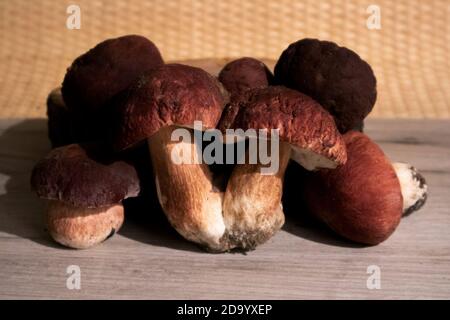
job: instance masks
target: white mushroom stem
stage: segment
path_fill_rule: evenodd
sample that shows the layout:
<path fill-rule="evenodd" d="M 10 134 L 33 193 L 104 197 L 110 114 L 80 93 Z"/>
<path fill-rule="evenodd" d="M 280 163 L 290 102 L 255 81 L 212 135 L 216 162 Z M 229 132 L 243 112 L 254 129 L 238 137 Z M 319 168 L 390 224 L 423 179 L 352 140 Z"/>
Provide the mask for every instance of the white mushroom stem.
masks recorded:
<path fill-rule="evenodd" d="M 227 239 L 230 248 L 237 247 L 244 249 L 253 249 L 258 245 L 266 241 L 273 236 L 273 234 L 281 228 L 284 223 L 284 215 L 281 202 L 283 181 L 284 174 L 289 161 L 291 149 L 288 144 L 280 142 L 279 157 L 279 167 L 277 173 L 270 175 L 265 175 L 261 174 L 261 170 L 264 166 L 260 164 L 238 164 L 233 171 L 228 183 L 224 197 L 223 210 L 224 218 L 227 231 Z"/>
<path fill-rule="evenodd" d="M 194 142 L 181 141 L 177 142 L 171 141 L 171 136 L 176 127 L 172 126 L 160 129 L 155 135 L 148 139 L 148 143 L 154 170 L 157 192 L 160 203 L 170 223 L 182 236 L 189 240 L 200 244 L 213 251 L 222 250 L 221 239 L 225 231 L 225 227 L 222 215 L 222 195 L 212 184 L 212 175 L 207 165 L 201 162 Z M 191 164 L 175 164 L 172 158 L 173 151 L 177 154 L 191 154 Z"/>
<path fill-rule="evenodd" d="M 53 200 L 48 202 L 47 213 L 47 226 L 50 234 L 55 241 L 65 246 L 78 249 L 86 249 L 102 242 L 116 233 L 120 228 L 124 220 L 124 209 L 122 205 L 118 204 L 106 207 L 96 208 L 81 208 L 72 206 L 59 201 Z"/>
<path fill-rule="evenodd" d="M 422 207 L 426 200 L 427 196 L 427 185 L 422 175 L 418 172 L 416 168 L 409 164 L 397 162 L 392 164 L 399 180 L 401 188 L 401 192 L 403 197 L 403 215 L 407 215 L 413 212 L 418 210 Z"/>

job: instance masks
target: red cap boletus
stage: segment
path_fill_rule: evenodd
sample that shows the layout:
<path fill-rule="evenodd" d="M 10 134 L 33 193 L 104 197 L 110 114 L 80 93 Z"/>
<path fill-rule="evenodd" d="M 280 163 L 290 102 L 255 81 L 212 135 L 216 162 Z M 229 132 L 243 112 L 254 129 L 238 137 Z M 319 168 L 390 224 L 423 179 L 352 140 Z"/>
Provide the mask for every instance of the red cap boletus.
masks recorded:
<path fill-rule="evenodd" d="M 238 94 L 248 89 L 255 88 L 260 88 L 269 86 L 273 81 L 273 74 L 264 63 L 256 59 L 248 57 L 244 57 L 232 61 L 225 65 L 220 72 L 218 77 L 220 82 L 221 82 L 231 95 Z"/>
<path fill-rule="evenodd" d="M 375 245 L 387 239 L 394 231 L 398 225 L 402 216 L 403 208 L 403 200 L 400 183 L 393 166 L 378 145 L 371 140 L 367 135 L 353 130 L 343 135 L 347 149 L 347 163 L 333 170 L 322 170 L 308 176 L 304 190 L 306 203 L 311 213 L 317 216 L 339 235 L 356 242 L 371 245 Z"/>
<path fill-rule="evenodd" d="M 163 64 L 163 60 L 157 47 L 145 37 L 137 35 L 128 35 L 106 40 L 101 42 L 91 49 L 74 60 L 72 64 L 67 71 L 62 84 L 62 93 L 65 103 L 70 111 L 73 124 L 73 134 L 76 142 L 93 141 L 106 136 L 105 132 L 109 127 L 106 123 L 109 112 L 108 105 L 111 98 L 128 87 L 142 74 L 155 67 Z"/>
<path fill-rule="evenodd" d="M 274 74 L 276 83 L 295 89 L 306 94 L 311 97 L 332 114 L 340 131 L 344 133 L 350 130 L 362 127 L 364 118 L 369 114 L 375 103 L 377 94 L 376 87 L 376 79 L 370 65 L 359 57 L 356 53 L 347 48 L 339 46 L 332 42 L 313 39 L 303 39 L 291 44 L 281 55 L 275 67 Z"/>
<path fill-rule="evenodd" d="M 116 113 L 115 117 L 113 142 L 117 150 L 123 150 L 143 141 L 148 142 L 159 201 L 169 221 L 182 236 L 213 251 L 223 251 L 221 239 L 225 231 L 222 215 L 222 194 L 213 187 L 212 175 L 207 165 L 202 160 L 197 151 L 199 147 L 194 142 L 192 129 L 195 121 L 201 121 L 202 130 L 215 128 L 222 112 L 225 102 L 217 80 L 201 69 L 179 64 L 169 64 L 152 69 L 144 75 L 115 102 Z M 172 153 L 190 155 L 190 162 L 175 163 L 172 157 Z M 188 134 L 189 141 L 179 138 L 173 139 L 174 131 L 180 127 L 187 128 L 184 132 Z"/>
<path fill-rule="evenodd" d="M 277 171 L 270 174 L 261 174 L 261 168 L 265 166 L 261 163 L 251 164 L 238 164 L 234 169 L 228 182 L 224 197 L 223 210 L 230 246 L 251 249 L 269 239 L 284 224 L 284 215 L 281 202 L 284 173 L 290 157 L 310 170 L 321 168 L 333 168 L 346 162 L 346 149 L 342 138 L 338 131 L 331 115 L 322 108 L 319 104 L 309 97 L 297 91 L 279 86 L 274 87 L 251 89 L 242 94 L 239 98 L 231 102 L 222 118 L 220 127 L 222 131 L 229 129 L 241 129 L 245 131 L 249 129 L 263 130 L 269 133 L 274 129 L 278 129 L 279 139 L 279 149 L 270 150 L 272 160 L 278 161 Z"/>
<path fill-rule="evenodd" d="M 48 229 L 54 240 L 66 246 L 74 248 L 87 248 L 102 242 L 119 230 L 124 219 L 123 207 L 121 203 L 124 199 L 137 196 L 140 190 L 138 177 L 134 167 L 123 161 L 116 160 L 102 147 L 97 144 L 82 145 L 76 144 L 72 144 L 54 149 L 34 167 L 31 178 L 31 185 L 38 197 L 48 200 L 47 221 Z"/>

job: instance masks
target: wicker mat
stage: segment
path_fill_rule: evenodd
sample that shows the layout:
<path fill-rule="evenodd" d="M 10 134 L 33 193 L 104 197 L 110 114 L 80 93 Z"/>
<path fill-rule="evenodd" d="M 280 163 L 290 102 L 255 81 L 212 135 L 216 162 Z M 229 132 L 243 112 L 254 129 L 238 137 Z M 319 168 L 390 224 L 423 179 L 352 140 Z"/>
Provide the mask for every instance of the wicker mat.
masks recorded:
<path fill-rule="evenodd" d="M 0 117 L 39 117 L 45 115 L 45 99 L 50 90 L 60 84 L 66 68 L 74 58 L 105 38 L 132 33 L 142 34 L 153 40 L 160 48 L 165 60 L 204 59 L 195 62 L 216 73 L 227 57 L 252 56 L 275 60 L 288 44 L 300 38 L 309 37 L 331 40 L 356 51 L 373 66 L 378 80 L 379 98 L 371 117 L 450 118 L 450 0 L 365 0 L 346 1 L 340 0 L 252 0 L 193 0 L 187 1 L 155 0 L 151 1 L 139 0 L 0 0 Z M 67 7 L 71 4 L 77 4 L 81 10 L 81 29 L 72 31 L 66 27 Z M 372 13 L 370 4 L 376 4 L 380 10 L 381 29 L 369 29 L 365 23 Z"/>

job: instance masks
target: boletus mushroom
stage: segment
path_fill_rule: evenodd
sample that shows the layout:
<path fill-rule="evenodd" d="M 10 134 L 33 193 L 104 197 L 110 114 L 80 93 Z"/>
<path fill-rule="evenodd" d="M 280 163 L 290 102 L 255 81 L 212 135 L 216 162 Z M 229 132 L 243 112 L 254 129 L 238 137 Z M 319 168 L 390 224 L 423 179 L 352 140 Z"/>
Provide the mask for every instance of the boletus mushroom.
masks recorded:
<path fill-rule="evenodd" d="M 40 198 L 48 200 L 47 211 L 47 224 L 48 230 L 54 240 L 65 246 L 80 249 L 88 248 L 104 241 L 120 229 L 124 219 L 124 210 L 121 203 L 125 198 L 137 196 L 140 190 L 138 177 L 134 167 L 123 161 L 114 159 L 105 148 L 96 144 L 72 144 L 54 149 L 34 167 L 31 178 L 31 186 Z"/>
<path fill-rule="evenodd" d="M 370 113 L 375 103 L 377 94 L 376 87 L 376 79 L 370 65 L 360 58 L 358 54 L 347 48 L 339 46 L 332 42 L 313 39 L 303 39 L 289 45 L 287 49 L 283 51 L 274 69 L 275 82 L 304 93 L 311 97 L 333 115 L 337 126 L 341 133 L 354 129 L 362 130 L 364 118 Z"/>
<path fill-rule="evenodd" d="M 253 58 L 248 57 L 244 57 L 232 61 L 226 64 L 220 72 L 218 77 L 220 82 L 221 82 L 231 95 L 238 94 L 248 89 L 269 86 L 273 81 L 273 74 L 263 62 Z"/>
<path fill-rule="evenodd" d="M 424 180 L 411 170 L 409 166 L 394 164 L 394 167 L 378 145 L 365 134 L 355 131 L 351 131 L 343 135 L 346 144 L 348 158 L 347 163 L 332 170 L 321 170 L 305 176 L 304 199 L 310 212 L 318 217 L 337 233 L 346 238 L 362 244 L 375 245 L 387 239 L 397 227 L 404 212 L 409 212 L 424 202 L 426 191 Z M 420 191 L 416 192 L 406 186 L 417 187 Z"/>
<path fill-rule="evenodd" d="M 108 119 L 109 113 L 109 102 L 114 96 L 128 87 L 142 74 L 155 67 L 163 64 L 163 60 L 157 47 L 145 37 L 137 35 L 128 35 L 120 37 L 104 40 L 91 49 L 74 60 L 72 64 L 67 71 L 62 84 L 62 91 L 63 99 L 69 110 L 72 123 L 72 133 L 75 142 L 83 142 L 103 139 L 108 135 L 109 125 Z"/>
<path fill-rule="evenodd" d="M 279 148 L 270 150 L 272 161 L 278 161 L 277 171 L 267 174 L 263 174 L 261 169 L 267 166 L 258 159 L 258 163 L 248 163 L 236 165 L 229 179 L 224 197 L 223 212 L 230 246 L 246 249 L 252 249 L 271 238 L 275 232 L 279 230 L 284 222 L 284 215 L 281 202 L 284 173 L 290 158 L 296 161 L 309 170 L 320 168 L 334 168 L 346 162 L 346 152 L 343 140 L 337 129 L 332 116 L 327 112 L 315 101 L 302 93 L 280 86 L 251 89 L 246 91 L 228 106 L 221 121 L 220 127 L 223 132 L 227 129 L 258 130 L 269 133 L 274 129 L 278 129 Z"/>
<path fill-rule="evenodd" d="M 201 122 L 202 130 L 216 128 L 225 103 L 218 81 L 202 69 L 179 64 L 167 64 L 150 70 L 116 100 L 115 105 L 116 111 L 113 142 L 117 150 L 123 150 L 143 141 L 148 144 L 154 172 L 158 197 L 161 205 L 170 223 L 184 238 L 199 244 L 212 251 L 223 251 L 222 238 L 226 229 L 222 217 L 222 193 L 214 187 L 212 174 L 207 164 L 202 161 L 202 155 L 197 152 L 202 147 L 194 142 L 192 129 L 195 121 Z M 174 136 L 174 132 L 179 128 L 184 128 L 188 134 L 189 141 Z M 179 163 L 173 160 L 173 155 L 189 155 L 190 161 Z"/>

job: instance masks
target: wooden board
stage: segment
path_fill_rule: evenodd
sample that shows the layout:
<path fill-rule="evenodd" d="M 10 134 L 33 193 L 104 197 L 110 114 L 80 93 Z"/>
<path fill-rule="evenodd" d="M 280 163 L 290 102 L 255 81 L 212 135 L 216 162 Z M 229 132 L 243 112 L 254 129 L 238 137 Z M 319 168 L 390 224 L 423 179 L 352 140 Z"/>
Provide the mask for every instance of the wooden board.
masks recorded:
<path fill-rule="evenodd" d="M 66 249 L 52 242 L 43 227 L 43 204 L 30 192 L 29 183 L 30 170 L 36 161 L 48 151 L 45 119 L 0 120 L 0 298 L 148 298 L 245 299 L 376 298 L 450 298 L 450 121 L 428 120 L 373 120 L 368 122 L 366 131 L 378 142 L 392 159 L 411 162 L 422 170 L 429 184 L 430 196 L 425 208 L 418 213 L 404 219 L 395 234 L 383 244 L 373 247 L 359 247 L 340 239 L 319 226 L 306 223 L 289 216 L 285 228 L 266 244 L 247 254 L 207 254 L 177 235 L 159 215 L 143 211 L 138 219 L 128 219 L 119 234 L 98 247 L 81 251 Z M 81 290 L 69 290 L 66 286 L 68 265 L 78 265 L 81 269 Z M 381 270 L 381 290 L 369 290 L 366 285 L 368 265 L 378 265 Z"/>

